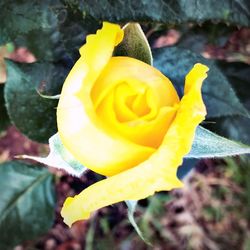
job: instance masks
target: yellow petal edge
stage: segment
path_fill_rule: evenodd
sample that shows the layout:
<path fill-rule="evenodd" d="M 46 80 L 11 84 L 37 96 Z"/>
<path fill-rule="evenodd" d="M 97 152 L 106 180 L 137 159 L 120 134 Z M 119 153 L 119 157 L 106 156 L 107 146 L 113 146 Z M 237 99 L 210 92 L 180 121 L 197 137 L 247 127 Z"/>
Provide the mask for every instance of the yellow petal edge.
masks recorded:
<path fill-rule="evenodd" d="M 159 191 L 165 191 L 177 188 L 182 187 L 182 182 L 177 177 L 177 169 L 182 163 L 184 156 L 190 151 L 194 137 L 196 128 L 201 121 L 205 119 L 206 109 L 202 99 L 201 90 L 202 82 L 207 76 L 208 67 L 198 63 L 193 68 L 186 77 L 185 84 L 184 95 L 180 102 L 176 116 L 169 128 L 160 147 L 146 160 L 135 167 L 96 183 L 85 189 L 78 195 L 66 199 L 61 212 L 64 222 L 70 226 L 76 221 L 89 218 L 90 214 L 97 209 L 125 200 L 137 200 L 145 198 Z"/>

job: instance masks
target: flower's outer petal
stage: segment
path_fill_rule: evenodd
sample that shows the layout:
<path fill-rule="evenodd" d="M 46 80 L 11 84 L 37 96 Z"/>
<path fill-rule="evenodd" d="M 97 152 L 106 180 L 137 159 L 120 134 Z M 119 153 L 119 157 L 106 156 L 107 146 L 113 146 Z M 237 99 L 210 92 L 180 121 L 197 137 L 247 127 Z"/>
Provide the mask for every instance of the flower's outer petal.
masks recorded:
<path fill-rule="evenodd" d="M 133 168 L 111 177 L 96 183 L 84 190 L 73 198 L 69 197 L 65 202 L 61 213 L 65 223 L 70 226 L 76 221 L 89 218 L 90 213 L 102 207 L 125 200 L 136 200 L 145 198 L 153 194 L 158 191 L 171 189 L 181 187 L 182 183 L 178 179 L 176 175 L 178 166 L 182 164 L 183 157 L 190 151 L 194 137 L 196 127 L 205 117 L 206 113 L 206 109 L 202 100 L 201 91 L 202 82 L 206 78 L 208 69 L 205 65 L 200 64 L 196 64 L 187 76 L 185 86 L 185 94 L 180 103 L 180 106 L 175 119 L 171 125 L 164 139 L 162 144 L 156 152 L 146 161 Z"/>
<path fill-rule="evenodd" d="M 116 46 L 122 41 L 124 33 L 123 32 L 119 25 L 113 24 L 104 21 L 102 29 L 98 30 L 96 34 L 92 34 L 87 36 L 86 40 L 86 44 L 81 47 L 79 51 L 82 57 L 84 58 L 85 62 L 91 70 L 91 75 L 97 78 L 110 59 L 112 55 L 115 46 Z"/>
<path fill-rule="evenodd" d="M 137 165 L 148 158 L 151 154 L 155 152 L 154 148 L 138 145 L 116 133 L 110 127 L 106 127 L 96 115 L 92 101 L 90 92 L 97 78 L 110 59 L 114 48 L 122 39 L 122 31 L 118 25 L 104 23 L 103 28 L 97 31 L 97 35 L 91 35 L 87 37 L 87 43 L 80 49 L 81 57 L 73 67 L 64 83 L 61 95 L 57 109 L 57 120 L 59 136 L 66 149 L 80 162 L 86 167 L 98 173 L 108 176 L 113 175 Z"/>

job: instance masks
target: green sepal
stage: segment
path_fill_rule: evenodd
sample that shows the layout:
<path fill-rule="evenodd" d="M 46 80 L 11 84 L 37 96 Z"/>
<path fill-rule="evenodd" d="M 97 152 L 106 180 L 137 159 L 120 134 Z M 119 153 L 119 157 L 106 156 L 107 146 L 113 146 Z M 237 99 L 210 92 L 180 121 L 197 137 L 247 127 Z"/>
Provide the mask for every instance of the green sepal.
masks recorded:
<path fill-rule="evenodd" d="M 23 155 L 17 156 L 17 158 L 22 159 L 27 159 L 36 161 L 49 166 L 64 170 L 68 173 L 74 176 L 80 177 L 87 168 L 85 167 L 74 158 L 71 154 L 64 146 L 62 143 L 58 133 L 54 134 L 49 140 L 50 154 L 46 157 L 42 157 Z"/>
<path fill-rule="evenodd" d="M 125 56 L 134 58 L 144 62 L 150 65 L 154 64 L 153 63 L 153 59 L 151 49 L 148 42 L 146 37 L 139 23 L 128 23 L 123 27 L 124 33 L 124 37 L 121 43 L 115 48 L 114 55 L 117 56 Z"/>

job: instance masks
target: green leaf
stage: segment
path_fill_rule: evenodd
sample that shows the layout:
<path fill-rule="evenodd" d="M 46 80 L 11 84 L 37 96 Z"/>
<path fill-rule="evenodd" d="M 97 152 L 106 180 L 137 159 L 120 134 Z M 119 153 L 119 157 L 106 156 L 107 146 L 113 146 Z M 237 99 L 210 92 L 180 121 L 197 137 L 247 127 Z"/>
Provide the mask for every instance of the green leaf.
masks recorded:
<path fill-rule="evenodd" d="M 153 63 L 152 53 L 146 37 L 139 23 L 128 23 L 123 27 L 124 33 L 124 37 L 121 43 L 116 47 L 115 52 L 114 51 L 115 56 L 126 56 L 138 59 L 150 65 L 154 64 Z"/>
<path fill-rule="evenodd" d="M 244 117 L 234 115 L 230 117 L 224 117 L 211 120 L 211 123 L 206 124 L 206 127 L 215 132 L 230 139 L 243 142 L 250 145 L 250 135 L 249 131 L 250 125 L 250 118 Z M 223 71 L 226 75 L 236 92 L 239 98 L 244 105 L 249 112 L 250 110 L 250 101 L 249 97 L 250 89 L 249 83 L 250 67 L 249 65 L 242 63 L 227 63 L 218 61 L 217 64 Z"/>
<path fill-rule="evenodd" d="M 54 5 L 59 5 L 59 1 L 50 1 L 52 0 L 30 2 L 24 1 L 12 1 L 3 0 L 0 4 L 1 13 L 0 20 L 0 44 L 4 44 L 8 42 L 16 42 L 20 46 L 28 47 L 35 55 L 39 59 L 47 58 L 49 60 L 59 58 L 63 50 L 63 48 L 59 46 L 60 34 L 58 31 L 57 26 L 58 19 L 54 11 Z"/>
<path fill-rule="evenodd" d="M 61 38 L 61 34 L 59 32 L 55 27 L 51 27 L 50 29 L 43 30 L 42 28 L 29 31 L 26 35 L 26 33 L 16 37 L 15 38 L 14 36 L 12 41 L 14 41 L 16 45 L 16 47 L 23 47 L 28 48 L 28 49 L 35 57 L 38 61 L 57 61 L 62 60 L 66 53 L 62 43 L 60 43 Z"/>
<path fill-rule="evenodd" d="M 95 31 L 98 22 L 103 21 L 108 21 L 117 23 L 132 22 L 156 22 L 170 25 L 191 22 L 200 23 L 211 20 L 243 26 L 250 26 L 249 9 L 249 0 L 225 0 L 221 2 L 197 0 L 185 1 L 187 0 L 170 1 L 164 0 L 148 1 L 142 0 L 134 1 L 130 0 L 126 1 L 112 1 L 104 0 L 100 3 L 96 0 L 92 1 L 86 0 L 82 1 L 78 0 L 74 1 L 68 0 L 61 1 L 59 0 L 51 1 L 53 0 L 37 1 L 33 2 L 27 1 L 2 0 L 0 3 L 1 14 L 0 19 L 0 44 L 4 44 L 11 41 L 15 41 L 20 45 L 24 45 L 30 49 L 38 59 L 54 60 L 58 61 L 66 53 L 71 59 L 78 54 L 77 50 L 84 40 L 86 33 Z M 32 15 L 30 14 L 32 9 Z"/>
<path fill-rule="evenodd" d="M 205 102 L 208 113 L 207 118 L 218 117 L 232 115 L 243 115 L 247 116 L 248 112 L 242 104 L 232 88 L 228 79 L 223 73 L 216 65 L 213 61 L 204 58 L 186 49 L 181 48 L 177 47 L 165 47 L 163 48 L 153 50 L 154 66 L 166 75 L 172 82 L 176 88 L 180 96 L 184 95 L 183 94 L 183 89 L 186 75 L 191 69 L 195 63 L 199 62 L 207 65 L 210 69 L 208 73 L 208 77 L 205 81 L 202 88 L 203 97 Z"/>
<path fill-rule="evenodd" d="M 50 27 L 45 29 L 41 27 L 20 36 L 15 40 L 18 45 L 22 45 L 29 48 L 35 55 L 37 59 L 44 61 L 62 61 L 73 66 L 74 62 L 79 58 L 79 49 L 85 42 L 85 37 L 90 33 L 95 33 L 101 24 L 91 18 L 84 18 L 81 12 L 76 9 L 72 10 L 58 1 L 50 1 L 52 2 L 47 5 L 42 2 L 37 2 L 37 6 L 41 5 L 41 10 L 46 14 Z M 25 12 L 24 15 L 30 15 L 30 13 Z"/>
<path fill-rule="evenodd" d="M 32 30 L 41 28 L 42 26 L 45 28 L 50 28 L 50 24 L 47 19 L 46 12 L 39 10 L 37 4 L 33 4 L 32 9 L 32 15 L 27 16 L 27 12 L 31 10 L 31 3 L 23 1 L 10 1 L 4 0 L 0 2 L 1 15 L 0 18 L 1 27 L 0 25 L 0 44 L 4 44 L 8 42 L 13 41 L 13 37 L 15 37 L 22 33 L 27 33 Z"/>
<path fill-rule="evenodd" d="M 14 246 L 26 240 L 31 240 L 47 232 L 52 225 L 54 219 L 55 197 L 55 192 L 53 182 L 53 176 L 44 168 L 38 168 L 19 162 L 7 162 L 0 165 L 0 187 L 1 191 L 0 212 L 0 249 L 13 249 Z"/>
<path fill-rule="evenodd" d="M 249 0 L 237 0 L 239 1 L 228 0 L 218 3 L 212 3 L 208 1 L 196 0 L 187 1 L 181 0 L 175 2 L 166 0 L 148 1 L 141 0 L 137 1 L 113 1 L 103 0 L 100 5 L 99 1 L 79 0 L 74 1 L 68 0 L 50 0 L 30 2 L 30 1 L 1 0 L 0 5 L 1 12 L 0 21 L 0 44 L 4 44 L 8 42 L 14 42 L 19 46 L 25 46 L 35 55 L 38 60 L 44 60 L 55 61 L 64 60 L 74 62 L 79 55 L 77 50 L 84 42 L 85 37 L 87 33 L 94 32 L 101 21 L 108 21 L 118 23 L 131 22 L 154 22 L 163 23 L 169 25 L 191 22 L 199 23 L 212 20 L 240 26 L 250 26 L 249 9 Z M 30 14 L 32 9 L 32 15 Z"/>
<path fill-rule="evenodd" d="M 57 129 L 56 122 L 56 114 L 57 100 L 42 98 L 37 92 L 37 88 L 41 85 L 46 84 L 46 91 L 48 95 L 60 94 L 62 85 L 69 70 L 62 65 L 58 64 L 43 63 L 25 64 L 18 64 L 7 60 L 7 80 L 5 88 L 5 97 L 8 113 L 12 121 L 21 132 L 30 138 L 39 142 L 46 143 L 51 136 L 56 133 Z"/>
<path fill-rule="evenodd" d="M 50 152 L 48 156 L 44 158 L 42 157 L 23 155 L 18 156 L 18 158 L 23 159 L 28 159 L 32 160 L 57 168 L 62 169 L 71 174 L 75 176 L 80 177 L 87 168 L 85 167 L 75 159 L 74 158 L 71 154 L 63 145 L 61 141 L 58 133 L 54 134 L 49 140 L 49 142 Z"/>
<path fill-rule="evenodd" d="M 10 123 L 9 119 L 5 105 L 4 98 L 4 84 L 0 84 L 0 132 L 6 129 L 7 127 Z"/>
<path fill-rule="evenodd" d="M 224 73 L 229 80 L 232 86 L 236 92 L 238 97 L 247 109 L 249 112 L 250 110 L 250 97 L 249 99 L 250 89 L 249 79 L 250 73 L 250 65 L 243 63 L 236 62 L 230 63 L 229 62 L 217 61 L 217 64 L 220 69 L 223 70 Z"/>
<path fill-rule="evenodd" d="M 72 64 L 79 56 L 78 49 L 84 42 L 85 36 L 90 30 L 94 32 L 97 26 L 97 22 L 90 18 L 83 18 L 81 11 L 76 9 L 72 10 L 66 6 L 59 0 L 54 1 L 50 0 L 30 2 L 24 1 L 4 0 L 0 2 L 1 15 L 0 18 L 0 44 L 4 44 L 8 42 L 14 42 L 19 46 L 23 46 L 29 49 L 35 56 L 38 60 L 53 61 L 63 60 Z"/>
<path fill-rule="evenodd" d="M 21 34 L 27 33 L 34 30 L 43 29 L 51 29 L 50 14 L 51 10 L 48 7 L 51 1 L 45 1 L 41 2 L 37 1 L 32 3 L 25 1 L 16 1 L 10 0 L 12 1 L 3 0 L 0 4 L 1 13 L 0 19 L 1 27 L 0 32 L 1 30 L 1 39 L 0 41 L 4 43 L 9 42 L 15 37 Z M 32 15 L 27 15 L 31 10 L 32 7 Z"/>
<path fill-rule="evenodd" d="M 77 0 L 73 1 L 69 0 L 65 0 L 66 3 L 71 3 L 71 8 L 79 8 L 85 16 L 89 15 L 97 20 L 102 20 L 114 22 L 124 22 L 128 21 L 147 22 L 159 22 L 169 24 L 177 24 L 187 22 L 197 22 L 199 23 L 210 20 L 214 20 L 228 23 L 229 24 L 233 24 L 245 26 L 250 26 L 250 22 L 249 13 L 250 5 L 248 0 L 240 0 L 236 1 L 232 0 L 217 1 L 191 0 L 188 1 L 184 0 L 173 1 L 163 0 L 148 1 L 142 0 L 132 1 L 134 0 L 120 1 L 116 1 L 102 0 L 101 3 L 97 0 L 84 0 L 86 1 Z"/>
<path fill-rule="evenodd" d="M 222 157 L 238 155 L 245 154 L 249 154 L 250 152 L 250 146 L 235 142 L 220 136 L 206 129 L 199 126 L 196 130 L 195 138 L 190 153 L 184 158 L 222 158 Z"/>
<path fill-rule="evenodd" d="M 137 200 L 129 200 L 125 201 L 125 202 L 128 208 L 128 218 L 131 224 L 132 225 L 139 236 L 145 243 L 151 245 L 148 241 L 143 235 L 143 234 L 137 224 L 134 217 L 134 213 L 138 202 Z"/>
<path fill-rule="evenodd" d="M 228 117 L 213 119 L 213 121 L 212 122 L 207 124 L 206 127 L 220 135 L 224 136 L 233 140 L 240 141 L 243 143 L 250 145 L 250 135 L 249 131 L 250 125 L 250 119 L 245 117 L 237 116 L 230 116 L 232 117 Z"/>
<path fill-rule="evenodd" d="M 71 8 L 72 2 L 66 3 L 63 1 L 65 5 L 63 6 L 59 6 L 53 9 L 56 14 L 58 20 L 57 24 L 57 28 L 60 33 L 60 40 L 61 46 L 63 46 L 65 50 L 65 54 L 67 55 L 67 60 L 69 64 L 70 59 L 73 64 L 80 56 L 79 52 L 79 48 L 85 43 L 85 39 L 87 35 L 91 33 L 95 33 L 101 26 L 101 22 L 94 20 L 91 16 L 86 16 L 77 8 Z"/>

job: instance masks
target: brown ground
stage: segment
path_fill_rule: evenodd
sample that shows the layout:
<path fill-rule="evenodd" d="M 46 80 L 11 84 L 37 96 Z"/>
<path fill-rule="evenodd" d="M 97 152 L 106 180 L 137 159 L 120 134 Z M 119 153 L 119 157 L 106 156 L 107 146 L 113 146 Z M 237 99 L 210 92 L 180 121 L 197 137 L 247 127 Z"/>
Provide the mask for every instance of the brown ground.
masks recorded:
<path fill-rule="evenodd" d="M 127 219 L 125 205 L 121 203 L 114 206 L 102 209 L 95 213 L 90 220 L 76 223 L 69 229 L 62 221 L 60 210 L 65 197 L 78 193 L 87 186 L 99 179 L 94 173 L 90 172 L 80 179 L 74 178 L 60 171 L 52 170 L 57 176 L 56 190 L 58 199 L 56 211 L 56 217 L 53 228 L 44 236 L 33 242 L 28 242 L 22 246 L 17 246 L 14 250 L 21 250 L 42 249 L 46 250 L 119 249 L 132 250 L 136 249 L 175 250 L 192 249 L 197 250 L 207 249 L 211 250 L 236 249 L 248 250 L 250 246 L 249 207 L 247 207 L 245 198 L 247 190 L 243 183 L 233 179 L 234 169 L 225 169 L 236 162 L 230 159 L 226 166 L 224 162 L 216 162 L 207 160 L 200 163 L 196 170 L 185 181 L 185 188 L 168 193 L 160 193 L 147 200 L 141 201 L 136 212 L 136 218 L 141 229 L 154 247 L 147 246 L 136 234 Z M 12 160 L 15 155 L 22 154 L 38 155 L 47 151 L 47 146 L 32 142 L 22 135 L 12 125 L 0 139 L 0 161 Z M 237 167 L 242 168 L 249 167 L 249 161 L 244 161 Z"/>

